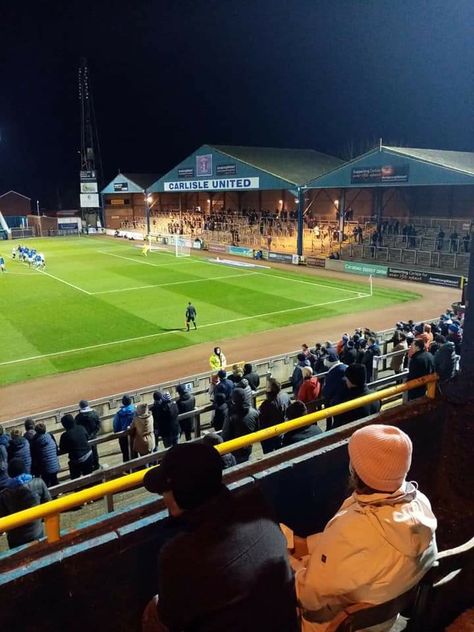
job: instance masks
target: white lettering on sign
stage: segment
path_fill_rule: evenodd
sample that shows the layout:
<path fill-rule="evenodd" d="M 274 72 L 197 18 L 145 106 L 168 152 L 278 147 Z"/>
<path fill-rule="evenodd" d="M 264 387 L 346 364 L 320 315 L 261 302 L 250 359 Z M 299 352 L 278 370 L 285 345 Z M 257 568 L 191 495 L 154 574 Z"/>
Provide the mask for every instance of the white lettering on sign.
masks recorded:
<path fill-rule="evenodd" d="M 259 189 L 259 177 L 251 177 L 249 178 L 227 178 L 179 181 L 173 182 L 164 182 L 164 191 L 206 191 L 229 190 Z"/>

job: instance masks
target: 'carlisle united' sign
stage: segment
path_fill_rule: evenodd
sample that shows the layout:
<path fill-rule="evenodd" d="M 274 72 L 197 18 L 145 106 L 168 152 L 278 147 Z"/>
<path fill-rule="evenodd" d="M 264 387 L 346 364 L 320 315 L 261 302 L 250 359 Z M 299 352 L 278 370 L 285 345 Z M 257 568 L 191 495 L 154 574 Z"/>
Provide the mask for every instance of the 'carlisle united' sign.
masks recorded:
<path fill-rule="evenodd" d="M 230 190 L 247 190 L 259 188 L 259 177 L 250 177 L 248 178 L 228 178 L 206 179 L 169 182 L 164 182 L 164 191 L 174 192 L 187 191 L 207 191 Z"/>

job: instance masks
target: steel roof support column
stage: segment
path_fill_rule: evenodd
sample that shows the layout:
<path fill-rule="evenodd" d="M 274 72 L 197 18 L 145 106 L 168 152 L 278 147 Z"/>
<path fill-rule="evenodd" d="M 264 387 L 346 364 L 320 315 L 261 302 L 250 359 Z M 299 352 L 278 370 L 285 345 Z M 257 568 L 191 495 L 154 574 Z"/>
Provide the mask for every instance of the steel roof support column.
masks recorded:
<path fill-rule="evenodd" d="M 307 190 L 302 187 L 298 187 L 298 205 L 297 228 L 297 252 L 298 256 L 303 256 L 303 230 L 304 222 L 303 222 L 305 206 L 305 191 Z"/>

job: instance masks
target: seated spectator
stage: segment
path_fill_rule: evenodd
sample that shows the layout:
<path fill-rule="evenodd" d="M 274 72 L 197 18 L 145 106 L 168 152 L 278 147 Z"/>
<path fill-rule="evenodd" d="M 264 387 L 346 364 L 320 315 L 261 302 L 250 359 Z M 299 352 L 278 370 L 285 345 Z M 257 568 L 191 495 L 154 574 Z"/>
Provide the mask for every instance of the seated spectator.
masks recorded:
<path fill-rule="evenodd" d="M 259 429 L 264 429 L 282 423 L 285 419 L 285 413 L 290 403 L 290 398 L 288 394 L 281 390 L 281 383 L 274 378 L 268 378 L 266 388 L 266 398 L 259 407 Z M 265 454 L 281 448 L 281 436 L 277 436 L 269 439 L 263 440 L 261 443 L 262 450 Z"/>
<path fill-rule="evenodd" d="M 209 446 L 213 447 L 222 443 L 223 443 L 223 439 L 219 434 L 211 432 L 207 432 L 202 436 L 201 442 Z M 222 454 L 221 457 L 223 465 L 223 469 L 235 466 L 237 463 L 233 454 L 232 453 Z"/>
<path fill-rule="evenodd" d="M 398 352 L 407 351 L 408 347 L 405 334 L 398 331 L 395 331 L 391 341 L 392 341 L 393 345 L 392 352 Z M 400 373 L 403 369 L 404 363 L 406 357 L 406 353 L 399 353 L 399 355 L 393 356 L 391 358 L 390 365 L 390 369 L 396 373 Z"/>
<path fill-rule="evenodd" d="M 456 373 L 456 357 L 455 346 L 453 342 L 447 341 L 439 347 L 434 356 L 434 369 L 442 382 L 452 379 Z"/>
<path fill-rule="evenodd" d="M 341 403 L 350 401 L 371 393 L 366 382 L 366 369 L 364 365 L 360 364 L 353 364 L 347 368 L 344 377 L 344 381 L 346 386 Z M 335 416 L 332 427 L 335 428 L 379 412 L 380 410 L 380 402 L 376 401 L 368 404 L 363 405 L 353 410 Z"/>
<path fill-rule="evenodd" d="M 137 404 L 134 417 L 130 426 L 129 432 L 132 442 L 132 449 L 133 453 L 142 456 L 152 453 L 155 448 L 155 441 L 153 421 L 153 416 L 146 403 Z"/>
<path fill-rule="evenodd" d="M 191 385 L 178 384 L 177 389 L 178 398 L 176 401 L 179 415 L 193 411 L 195 408 L 195 396 L 192 394 Z M 190 441 L 192 439 L 192 435 L 195 429 L 195 416 L 180 420 L 179 419 L 180 435 L 185 434 L 186 441 Z"/>
<path fill-rule="evenodd" d="M 113 418 L 113 431 L 116 433 L 127 431 L 131 424 L 135 414 L 135 407 L 131 399 L 127 394 L 122 397 L 122 405 Z M 130 443 L 128 434 L 118 437 L 120 449 L 122 453 L 123 462 L 130 460 Z"/>
<path fill-rule="evenodd" d="M 257 490 L 230 493 L 222 482 L 222 460 L 215 449 L 200 443 L 188 443 L 176 446 L 167 452 L 160 466 L 149 470 L 144 477 L 144 486 L 149 492 L 162 494 L 172 520 L 182 526 L 182 530 L 161 548 L 158 563 L 158 595 L 152 599 L 145 610 L 142 623 L 142 632 L 157 632 L 165 629 L 186 632 L 201 630 L 219 630 L 231 632 L 257 630 L 270 630 L 274 632 L 294 632 L 298 629 L 291 570 L 287 561 L 284 538 L 280 530 L 270 517 L 264 501 Z"/>
<path fill-rule="evenodd" d="M 413 341 L 412 348 L 412 355 L 409 362 L 409 370 L 407 380 L 408 381 L 428 375 L 434 372 L 434 361 L 433 357 L 429 352 L 425 350 L 425 343 L 423 339 L 418 338 Z M 408 400 L 412 400 L 417 398 L 422 397 L 426 394 L 426 385 L 408 391 Z"/>
<path fill-rule="evenodd" d="M 176 402 L 171 397 L 170 393 L 166 391 L 161 394 L 161 398 L 157 403 L 156 414 L 154 411 L 153 416 L 158 425 L 158 432 L 162 439 L 164 447 L 167 448 L 177 444 L 179 440 L 180 428 L 178 418 L 178 408 Z"/>
<path fill-rule="evenodd" d="M 68 462 L 71 480 L 93 472 L 93 458 L 92 451 L 88 443 L 87 434 L 85 428 L 76 424 L 74 418 L 71 414 L 66 414 L 61 419 L 65 432 L 61 434 L 59 448 L 61 453 L 67 453 L 69 458 Z"/>
<path fill-rule="evenodd" d="M 28 417 L 24 422 L 25 432 L 22 436 L 30 442 L 31 442 L 36 433 L 35 432 L 35 422 L 32 418 Z"/>
<path fill-rule="evenodd" d="M 290 382 L 292 386 L 293 390 L 293 395 L 296 396 L 301 385 L 303 381 L 303 377 L 302 370 L 305 367 L 310 367 L 310 362 L 302 352 L 297 355 L 297 363 L 296 363 L 292 374 L 290 378 Z"/>
<path fill-rule="evenodd" d="M 307 403 L 311 402 L 317 399 L 319 395 L 321 388 L 318 378 L 314 376 L 311 367 L 305 367 L 302 369 L 303 381 L 298 391 L 297 395 L 297 399 L 302 402 Z"/>
<path fill-rule="evenodd" d="M 91 408 L 86 400 L 81 400 L 79 403 L 79 412 L 75 418 L 76 424 L 81 425 L 85 428 L 89 441 L 96 438 L 100 430 L 100 420 L 96 411 Z M 91 447 L 93 455 L 93 463 L 94 461 L 93 469 L 96 470 L 100 468 L 99 461 L 97 444 L 92 444 Z"/>
<path fill-rule="evenodd" d="M 226 441 L 255 432 L 258 428 L 258 422 L 259 412 L 245 403 L 245 393 L 239 388 L 235 388 L 232 393 L 232 402 L 229 417 L 227 422 L 224 426 L 222 432 L 223 441 Z M 248 460 L 252 451 L 252 445 L 234 451 L 233 454 L 238 464 Z"/>
<path fill-rule="evenodd" d="M 225 396 L 227 401 L 229 401 L 231 397 L 232 392 L 235 386 L 235 384 L 232 380 L 228 379 L 226 371 L 222 369 L 218 371 L 218 376 L 219 380 L 217 384 L 215 389 L 215 393 L 223 393 Z"/>
<path fill-rule="evenodd" d="M 226 368 L 226 358 L 220 347 L 215 347 L 214 350 L 209 359 L 210 368 L 216 372 L 222 369 L 225 370 Z"/>
<path fill-rule="evenodd" d="M 38 505 L 50 501 L 51 497 L 44 481 L 40 478 L 33 477 L 26 470 L 24 461 L 20 458 L 12 458 L 8 465 L 8 474 L 10 478 L 7 486 L 0 494 L 0 516 L 6 516 Z M 7 531 L 7 540 L 10 549 L 17 547 L 42 538 L 44 534 L 43 527 L 41 520 L 35 520 L 30 523 Z"/>
<path fill-rule="evenodd" d="M 254 371 L 251 363 L 245 363 L 243 369 L 243 377 L 246 378 L 251 388 L 254 392 L 259 388 L 260 384 L 260 378 L 257 372 Z"/>
<path fill-rule="evenodd" d="M 15 458 L 21 458 L 25 464 L 25 469 L 26 473 L 31 474 L 31 467 L 32 463 L 30 445 L 29 441 L 22 436 L 20 430 L 16 428 L 14 428 L 11 433 L 11 438 L 7 449 L 9 461 Z"/>
<path fill-rule="evenodd" d="M 437 550 L 435 536 L 437 522 L 427 498 L 417 488 L 416 484 L 405 481 L 411 464 L 412 446 L 410 438 L 396 427 L 373 424 L 354 432 L 349 442 L 351 481 L 354 491 L 322 532 L 303 539 L 295 537 L 295 555 L 291 561 L 296 573 L 295 580 L 298 601 L 301 607 L 303 632 L 321 632 L 327 629 L 330 621 L 347 605 L 359 603 L 379 604 L 397 597 L 416 585 L 435 561 Z M 389 630 L 394 623 L 394 618 L 376 629 Z"/>
<path fill-rule="evenodd" d="M 34 428 L 35 434 L 30 444 L 32 459 L 32 475 L 41 477 L 48 488 L 58 484 L 58 480 L 57 475 L 60 470 L 60 466 L 58 456 L 58 447 L 53 435 L 46 431 L 46 427 L 44 423 L 38 422 Z"/>
<path fill-rule="evenodd" d="M 305 440 L 313 438 L 322 433 L 322 431 L 317 424 L 312 424 L 301 428 L 287 432 L 283 435 L 282 442 L 283 448 Z M 307 410 L 305 404 L 298 400 L 291 403 L 286 410 L 286 421 L 288 421 L 299 418 L 307 414 Z"/>
<path fill-rule="evenodd" d="M 228 419 L 229 413 L 228 405 L 224 393 L 219 393 L 215 396 L 213 404 L 214 414 L 212 419 L 211 426 L 217 431 L 221 431 L 223 427 Z"/>

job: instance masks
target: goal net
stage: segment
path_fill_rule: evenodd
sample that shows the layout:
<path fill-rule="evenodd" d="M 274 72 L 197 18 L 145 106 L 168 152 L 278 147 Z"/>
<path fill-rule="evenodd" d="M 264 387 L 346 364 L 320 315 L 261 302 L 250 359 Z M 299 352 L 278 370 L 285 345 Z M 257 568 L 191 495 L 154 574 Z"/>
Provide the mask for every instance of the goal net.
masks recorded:
<path fill-rule="evenodd" d="M 176 257 L 189 257 L 191 253 L 191 248 L 190 248 L 188 240 L 180 237 L 175 237 L 175 253 Z"/>

